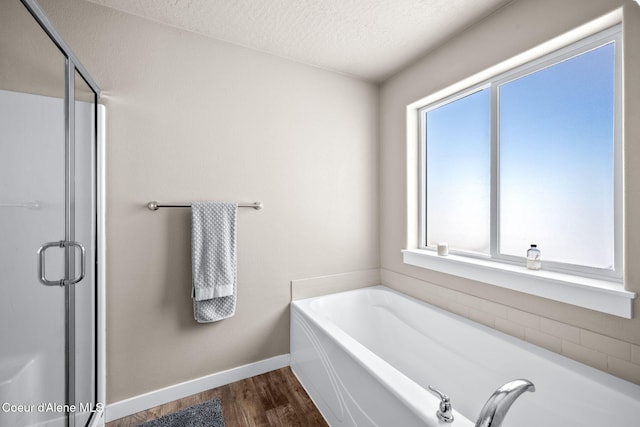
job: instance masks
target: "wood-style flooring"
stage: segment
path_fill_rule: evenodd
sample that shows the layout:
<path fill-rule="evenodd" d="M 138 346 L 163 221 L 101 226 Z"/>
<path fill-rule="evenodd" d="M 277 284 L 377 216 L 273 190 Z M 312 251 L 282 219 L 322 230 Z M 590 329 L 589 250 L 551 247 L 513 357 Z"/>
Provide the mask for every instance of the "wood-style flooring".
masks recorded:
<path fill-rule="evenodd" d="M 132 427 L 182 409 L 216 398 L 220 398 L 226 427 L 283 427 L 296 426 L 305 427 L 328 426 L 324 419 L 315 406 L 290 369 L 288 367 L 223 386 L 159 406 L 107 423 L 105 427 Z"/>

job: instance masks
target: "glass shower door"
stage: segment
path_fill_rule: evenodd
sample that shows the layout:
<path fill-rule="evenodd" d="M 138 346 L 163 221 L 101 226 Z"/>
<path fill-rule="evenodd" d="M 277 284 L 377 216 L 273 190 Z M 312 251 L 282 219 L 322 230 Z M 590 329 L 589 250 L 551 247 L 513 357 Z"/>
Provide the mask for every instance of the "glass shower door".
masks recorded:
<path fill-rule="evenodd" d="M 64 135 L 62 123 L 52 118 L 62 116 L 62 103 L 55 99 L 40 99 L 34 95 L 0 90 L 0 179 L 2 186 L 0 193 L 0 233 L 2 237 L 0 248 L 0 333 L 3 344 L 0 348 L 0 401 L 17 405 L 29 405 L 50 402 L 65 403 L 65 293 L 58 287 L 41 285 L 36 272 L 37 259 L 36 250 L 44 243 L 64 240 L 65 203 L 64 180 Z M 31 421 L 41 421 L 49 418 L 44 410 L 22 413 L 10 409 L 0 411 L 0 426 L 30 425 Z M 64 252 L 51 250 L 47 255 L 46 273 L 48 277 L 63 277 L 65 269 Z M 40 123 L 33 127 L 33 121 Z"/>
<path fill-rule="evenodd" d="M 75 67 L 19 0 L 2 0 L 0 4 L 0 341 L 0 427 L 26 426 L 61 427 L 87 426 L 97 409 L 96 366 L 96 206 L 95 181 L 96 95 L 77 72 Z"/>
<path fill-rule="evenodd" d="M 37 269 L 38 261 L 37 250 L 43 243 L 65 240 L 65 128 L 64 124 L 65 58 L 18 0 L 0 1 L 0 269 L 0 402 L 9 404 L 0 409 L 0 426 L 27 426 L 35 424 L 66 426 L 66 414 L 40 404 L 65 404 L 65 336 L 65 291 L 58 286 L 45 286 L 39 282 Z M 65 275 L 64 251 L 50 249 L 46 254 L 46 276 L 61 278 Z"/>

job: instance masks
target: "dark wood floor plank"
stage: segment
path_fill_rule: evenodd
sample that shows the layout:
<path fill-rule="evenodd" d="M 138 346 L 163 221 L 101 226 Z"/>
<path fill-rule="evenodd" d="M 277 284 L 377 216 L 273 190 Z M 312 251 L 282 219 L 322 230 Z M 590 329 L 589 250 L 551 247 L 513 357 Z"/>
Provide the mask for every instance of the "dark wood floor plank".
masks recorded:
<path fill-rule="evenodd" d="M 282 375 L 279 374 L 280 370 L 277 370 L 251 378 L 255 385 L 263 405 L 265 411 L 278 407 L 287 403 L 289 399 L 288 392 L 289 390 L 283 388 L 284 384 L 283 383 Z"/>
<path fill-rule="evenodd" d="M 214 390 L 219 390 L 220 392 L 219 397 L 221 401 L 224 419 L 227 426 L 229 427 L 233 425 L 244 426 L 249 425 L 249 421 L 245 416 L 244 412 L 238 403 L 234 400 L 230 385 L 227 385 Z"/>
<path fill-rule="evenodd" d="M 233 394 L 233 398 L 245 414 L 248 421 L 249 422 L 248 427 L 263 427 L 269 425 L 264 409 L 262 405 L 252 378 L 231 384 L 231 389 Z"/>
<path fill-rule="evenodd" d="M 282 388 L 288 390 L 290 398 L 290 401 L 296 413 L 306 414 L 307 420 L 309 426 L 328 426 L 324 418 L 320 413 L 313 402 L 289 367 L 286 368 L 281 370 L 285 383 Z"/>
<path fill-rule="evenodd" d="M 107 423 L 105 427 L 134 427 L 144 422 L 155 419 L 167 414 L 217 398 L 221 399 L 222 408 L 226 427 L 327 427 L 327 424 L 289 367 L 281 369 L 223 386 L 165 404 Z"/>
<path fill-rule="evenodd" d="M 269 423 L 270 427 L 288 427 L 293 425 L 289 422 L 291 421 L 287 419 L 287 415 L 288 414 L 284 413 L 283 406 L 279 406 L 268 410 L 266 413 Z"/>

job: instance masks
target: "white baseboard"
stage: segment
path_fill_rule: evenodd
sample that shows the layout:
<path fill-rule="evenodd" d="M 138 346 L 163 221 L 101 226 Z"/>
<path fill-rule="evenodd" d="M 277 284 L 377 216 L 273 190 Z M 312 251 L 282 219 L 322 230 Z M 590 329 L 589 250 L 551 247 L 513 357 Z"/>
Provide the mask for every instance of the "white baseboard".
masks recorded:
<path fill-rule="evenodd" d="M 209 375 L 167 387 L 107 405 L 106 410 L 106 423 L 162 404 L 163 404 L 211 389 L 285 367 L 290 365 L 290 354 L 285 354 Z"/>

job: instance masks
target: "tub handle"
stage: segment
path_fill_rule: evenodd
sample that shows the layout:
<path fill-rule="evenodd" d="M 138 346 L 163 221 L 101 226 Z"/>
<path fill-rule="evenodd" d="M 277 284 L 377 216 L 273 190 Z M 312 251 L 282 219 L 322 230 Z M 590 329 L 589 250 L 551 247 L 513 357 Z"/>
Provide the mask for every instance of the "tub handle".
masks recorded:
<path fill-rule="evenodd" d="M 449 397 L 445 394 L 431 386 L 428 386 L 429 391 L 440 398 L 440 403 L 439 408 L 436 414 L 439 420 L 444 421 L 442 422 L 452 423 L 454 419 L 451 402 Z"/>

